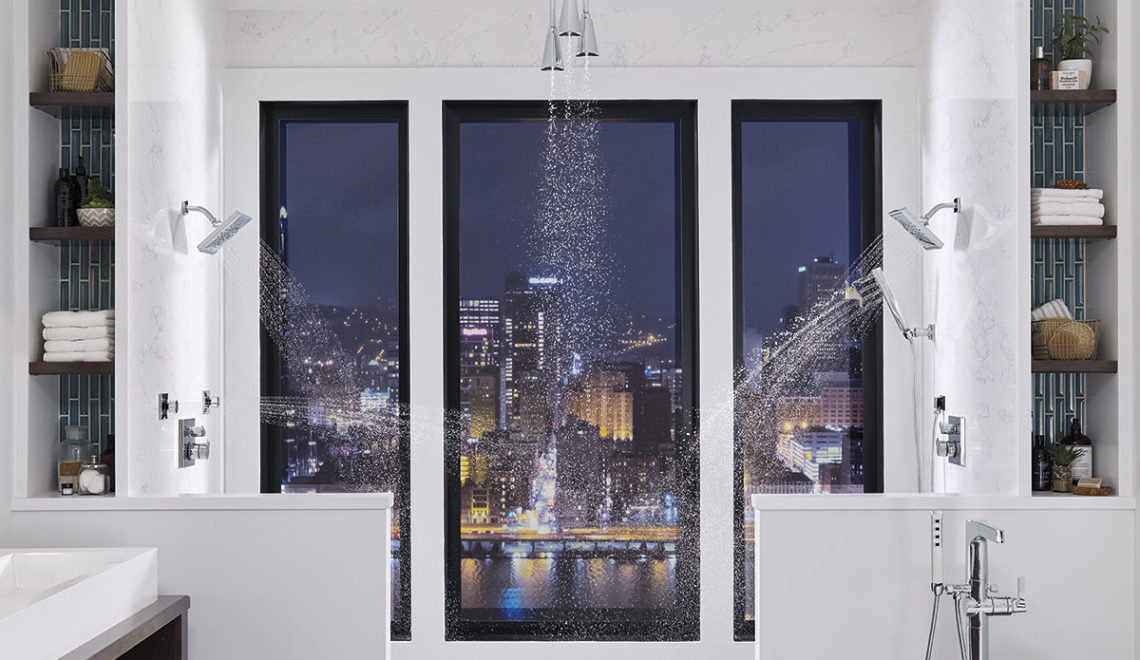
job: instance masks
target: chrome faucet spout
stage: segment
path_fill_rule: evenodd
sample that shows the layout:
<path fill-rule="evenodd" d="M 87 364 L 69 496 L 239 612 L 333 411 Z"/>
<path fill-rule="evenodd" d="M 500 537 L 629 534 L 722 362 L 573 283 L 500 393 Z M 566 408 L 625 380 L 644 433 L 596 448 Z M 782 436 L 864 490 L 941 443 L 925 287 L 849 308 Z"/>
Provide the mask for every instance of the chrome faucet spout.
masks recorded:
<path fill-rule="evenodd" d="M 966 540 L 968 544 L 976 538 L 981 538 L 994 543 L 1004 543 L 1004 530 L 996 528 L 983 521 L 971 520 L 966 521 Z"/>

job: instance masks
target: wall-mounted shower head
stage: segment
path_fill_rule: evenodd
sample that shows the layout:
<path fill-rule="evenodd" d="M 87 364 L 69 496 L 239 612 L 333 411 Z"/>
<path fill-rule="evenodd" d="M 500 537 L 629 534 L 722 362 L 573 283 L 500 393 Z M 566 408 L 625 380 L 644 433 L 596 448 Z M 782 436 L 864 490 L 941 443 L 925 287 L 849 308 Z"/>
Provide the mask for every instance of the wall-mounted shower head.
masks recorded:
<path fill-rule="evenodd" d="M 925 249 L 940 249 L 945 244 L 929 227 L 929 220 L 938 212 L 945 209 L 952 209 L 956 213 L 960 212 L 961 207 L 960 198 L 955 198 L 953 202 L 947 203 L 940 203 L 932 208 L 920 218 L 915 216 L 908 208 L 904 207 L 890 211 L 889 215 L 893 218 L 918 240 Z"/>
<path fill-rule="evenodd" d="M 892 290 L 883 269 L 878 267 L 873 269 L 871 273 L 882 294 L 882 298 L 900 330 L 907 339 L 918 336 L 925 336 L 934 340 L 934 324 L 929 325 L 925 328 L 910 328 L 903 315 L 897 299 Z"/>
<path fill-rule="evenodd" d="M 198 212 L 206 216 L 214 227 L 207 237 L 197 245 L 199 251 L 206 254 L 214 254 L 243 227 L 251 221 L 250 217 L 238 211 L 233 212 L 224 222 L 220 222 L 209 210 L 203 207 L 191 205 L 186 200 L 182 204 L 182 215 L 184 216 L 193 211 Z"/>

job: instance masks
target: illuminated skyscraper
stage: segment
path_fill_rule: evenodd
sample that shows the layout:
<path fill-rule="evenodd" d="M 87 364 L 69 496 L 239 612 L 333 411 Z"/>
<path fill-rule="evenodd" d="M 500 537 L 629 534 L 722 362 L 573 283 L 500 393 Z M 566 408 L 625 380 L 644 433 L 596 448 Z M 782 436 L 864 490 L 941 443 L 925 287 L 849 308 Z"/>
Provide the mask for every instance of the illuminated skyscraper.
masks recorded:
<path fill-rule="evenodd" d="M 563 365 L 559 364 L 562 328 L 558 320 L 558 308 L 561 290 L 557 278 L 545 276 L 526 277 L 520 272 L 510 272 L 506 277 L 505 290 L 501 307 L 502 390 L 503 426 L 510 430 L 521 430 L 522 420 L 519 396 L 523 380 L 541 382 L 548 393 L 555 393 L 554 384 L 559 382 Z M 549 411 L 557 403 L 547 401 Z"/>
<path fill-rule="evenodd" d="M 626 374 L 616 369 L 589 369 L 569 385 L 566 400 L 566 413 L 598 428 L 601 438 L 624 442 L 633 441 L 634 394 L 629 388 Z"/>

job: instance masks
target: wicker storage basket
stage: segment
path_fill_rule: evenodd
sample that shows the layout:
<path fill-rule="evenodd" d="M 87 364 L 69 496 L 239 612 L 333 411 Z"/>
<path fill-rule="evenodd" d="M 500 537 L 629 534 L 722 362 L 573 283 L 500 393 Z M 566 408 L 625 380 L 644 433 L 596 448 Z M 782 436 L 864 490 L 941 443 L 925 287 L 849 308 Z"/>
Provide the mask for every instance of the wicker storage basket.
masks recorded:
<path fill-rule="evenodd" d="M 1032 322 L 1032 358 L 1038 360 L 1095 360 L 1099 331 L 1099 319 L 1089 320 L 1074 320 L 1063 318 L 1053 318 Z"/>
<path fill-rule="evenodd" d="M 99 48 L 55 48 L 48 51 L 49 75 L 49 90 L 55 92 L 107 92 L 114 90 L 114 74 L 108 49 Z"/>

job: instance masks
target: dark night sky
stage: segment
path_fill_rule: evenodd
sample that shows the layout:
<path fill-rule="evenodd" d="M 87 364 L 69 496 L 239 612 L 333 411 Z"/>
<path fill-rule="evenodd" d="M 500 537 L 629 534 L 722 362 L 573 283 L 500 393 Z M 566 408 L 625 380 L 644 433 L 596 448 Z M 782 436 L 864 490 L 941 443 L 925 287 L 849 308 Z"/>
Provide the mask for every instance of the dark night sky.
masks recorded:
<path fill-rule="evenodd" d="M 378 296 L 391 302 L 397 294 L 398 260 L 397 228 L 398 222 L 398 131 L 396 123 L 290 122 L 286 125 L 285 182 L 283 195 L 288 211 L 290 269 L 315 303 L 372 308 Z"/>
<path fill-rule="evenodd" d="M 370 307 L 378 296 L 391 300 L 396 294 L 397 258 L 397 127 L 395 123 L 291 123 L 286 128 L 286 184 L 291 268 L 314 302 Z M 848 124 L 844 121 L 749 121 L 742 129 L 743 221 L 743 269 L 746 325 L 772 330 L 784 306 L 797 300 L 797 268 L 816 256 L 832 254 L 839 262 L 850 263 L 851 235 L 836 218 L 849 219 Z M 648 122 L 603 122 L 599 129 L 600 156 L 605 168 L 608 214 L 608 241 L 622 265 L 612 293 L 614 302 L 635 312 L 668 317 L 674 314 L 675 143 L 672 124 Z M 499 296 L 506 271 L 525 266 L 528 253 L 523 238 L 536 210 L 536 192 L 541 180 L 546 125 L 544 121 L 464 122 L 461 135 L 461 296 Z M 304 258 L 307 250 L 320 258 Z"/>
<path fill-rule="evenodd" d="M 608 215 L 607 244 L 622 267 L 612 286 L 612 302 L 634 312 L 670 318 L 675 314 L 675 240 L 676 206 L 674 196 L 676 169 L 675 124 L 660 122 L 602 122 L 598 134 L 599 155 L 604 167 Z M 461 129 L 460 281 L 462 297 L 500 296 L 506 271 L 527 266 L 527 250 L 524 239 L 537 207 L 536 192 L 541 182 L 543 155 L 546 145 L 546 121 L 479 122 L 465 121 Z"/>
<path fill-rule="evenodd" d="M 742 127 L 742 259 L 745 326 L 770 331 L 776 327 L 784 306 L 798 302 L 798 268 L 818 256 L 831 256 L 839 262 L 849 266 L 852 235 L 849 231 L 849 141 L 847 120 L 832 121 L 748 121 Z"/>

